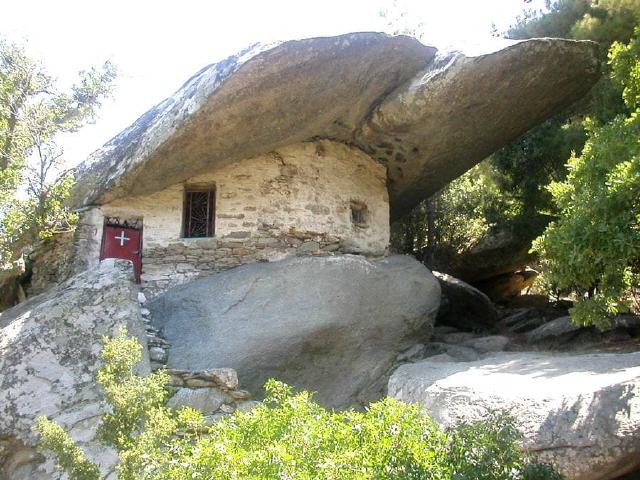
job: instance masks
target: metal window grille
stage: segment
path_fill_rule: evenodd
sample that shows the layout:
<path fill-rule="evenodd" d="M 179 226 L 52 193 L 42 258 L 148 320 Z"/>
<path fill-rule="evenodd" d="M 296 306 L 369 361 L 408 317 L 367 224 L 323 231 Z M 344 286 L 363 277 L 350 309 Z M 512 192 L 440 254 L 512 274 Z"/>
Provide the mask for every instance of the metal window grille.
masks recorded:
<path fill-rule="evenodd" d="M 351 221 L 354 226 L 366 226 L 368 219 L 368 212 L 367 207 L 364 203 L 352 201 L 351 204 Z"/>
<path fill-rule="evenodd" d="M 352 223 L 356 225 L 364 224 L 365 223 L 365 219 L 363 210 L 352 207 L 351 211 L 351 215 Z"/>
<path fill-rule="evenodd" d="M 189 238 L 211 237 L 214 235 L 215 201 L 215 190 L 185 190 L 183 237 Z"/>

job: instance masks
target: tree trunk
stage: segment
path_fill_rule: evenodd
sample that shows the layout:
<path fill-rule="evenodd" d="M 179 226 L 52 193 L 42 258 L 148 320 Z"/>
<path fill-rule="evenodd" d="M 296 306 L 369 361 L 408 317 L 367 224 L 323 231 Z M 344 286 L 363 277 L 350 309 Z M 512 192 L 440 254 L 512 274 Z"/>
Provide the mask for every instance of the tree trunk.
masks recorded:
<path fill-rule="evenodd" d="M 435 257 L 436 243 L 436 228 L 435 224 L 436 210 L 436 200 L 434 195 L 428 199 L 426 203 L 427 223 L 427 243 L 425 263 L 431 269 L 433 269 Z"/>

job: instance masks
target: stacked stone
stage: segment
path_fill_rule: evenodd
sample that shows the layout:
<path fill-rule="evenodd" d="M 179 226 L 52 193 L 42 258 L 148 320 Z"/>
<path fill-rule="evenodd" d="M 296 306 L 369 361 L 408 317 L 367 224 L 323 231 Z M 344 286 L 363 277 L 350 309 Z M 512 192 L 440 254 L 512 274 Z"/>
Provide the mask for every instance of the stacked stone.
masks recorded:
<path fill-rule="evenodd" d="M 168 406 L 175 408 L 187 406 L 201 411 L 209 424 L 237 410 L 247 411 L 260 403 L 250 400 L 250 392 L 238 389 L 238 379 L 236 370 L 228 368 L 218 368 L 209 370 L 197 371 L 191 371 L 175 369 L 167 369 L 169 376 L 168 386 L 174 390 L 174 394 L 168 402 Z M 138 298 L 141 308 L 141 313 L 145 325 L 151 369 L 154 371 L 160 369 L 166 369 L 170 346 L 160 331 L 151 325 L 151 312 L 145 305 L 147 299 L 143 292 L 138 292 Z"/>
<path fill-rule="evenodd" d="M 173 369 L 166 370 L 170 377 L 169 385 L 175 389 L 175 393 L 169 401 L 168 406 L 178 408 L 187 406 L 201 411 L 205 416 L 206 422 L 211 423 L 238 410 L 246 412 L 260 403 L 250 400 L 251 395 L 247 391 L 238 389 L 238 378 L 235 370 L 228 368 L 219 368 L 210 370 L 196 371 L 189 371 Z"/>
<path fill-rule="evenodd" d="M 296 256 L 325 256 L 340 253 L 359 253 L 336 236 L 315 232 L 291 230 L 283 234 L 276 225 L 260 224 L 258 236 L 242 231 L 234 232 L 222 238 L 191 239 L 162 246 L 146 248 L 143 253 L 142 287 L 150 296 L 154 296 L 172 287 L 202 276 L 230 269 L 240 265 L 256 262 L 273 260 Z"/>
<path fill-rule="evenodd" d="M 150 365 L 153 372 L 161 368 L 165 368 L 168 360 L 169 350 L 170 344 L 163 337 L 159 330 L 152 326 L 151 321 L 151 313 L 149 309 L 145 307 L 146 297 L 143 292 L 138 292 L 138 301 L 141 307 L 141 314 L 144 322 L 147 342 L 149 353 Z"/>

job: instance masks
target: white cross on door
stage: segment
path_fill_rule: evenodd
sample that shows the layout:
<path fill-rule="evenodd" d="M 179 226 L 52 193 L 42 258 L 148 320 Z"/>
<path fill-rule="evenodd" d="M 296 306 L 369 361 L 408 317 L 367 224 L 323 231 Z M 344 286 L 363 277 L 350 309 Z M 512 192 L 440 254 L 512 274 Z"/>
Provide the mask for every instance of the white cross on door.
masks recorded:
<path fill-rule="evenodd" d="M 123 247 L 126 241 L 130 240 L 130 238 L 129 237 L 125 237 L 123 229 L 120 234 L 120 236 L 116 236 L 114 237 L 115 239 L 120 241 L 120 246 Z"/>

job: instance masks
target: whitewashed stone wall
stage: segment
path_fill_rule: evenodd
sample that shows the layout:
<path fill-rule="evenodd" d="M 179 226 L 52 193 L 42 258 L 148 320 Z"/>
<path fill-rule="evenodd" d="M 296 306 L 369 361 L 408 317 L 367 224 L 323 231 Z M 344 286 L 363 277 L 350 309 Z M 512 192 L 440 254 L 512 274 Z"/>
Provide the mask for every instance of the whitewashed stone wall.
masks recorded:
<path fill-rule="evenodd" d="M 317 141 L 288 146 L 277 151 L 232 164 L 147 196 L 121 199 L 83 213 L 75 241 L 82 266 L 89 266 L 98 259 L 104 216 L 123 219 L 142 218 L 144 226 L 143 241 L 143 288 L 151 295 L 200 275 L 256 261 L 272 261 L 295 255 L 327 255 L 339 252 L 359 253 L 374 256 L 385 255 L 389 240 L 389 210 L 385 168 L 358 149 L 330 141 Z M 187 239 L 181 238 L 184 186 L 200 186 L 216 186 L 215 238 Z M 365 206 L 365 225 L 353 225 L 351 213 L 352 204 Z"/>

